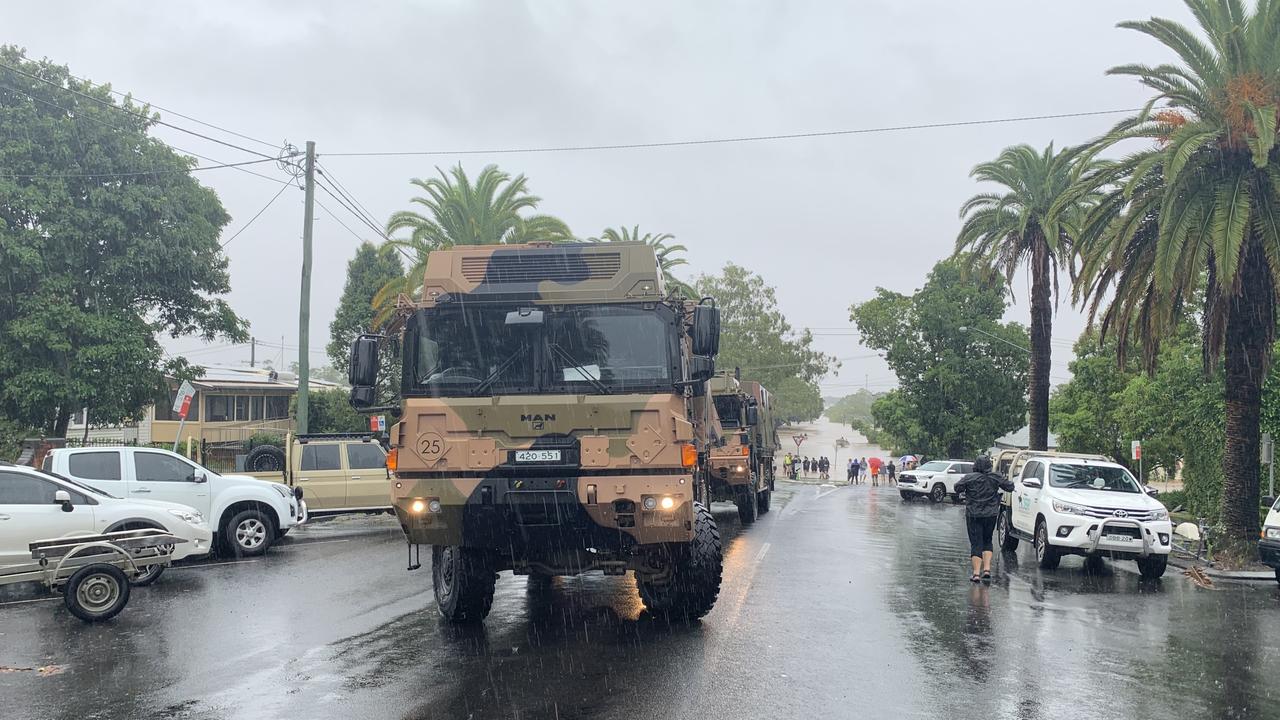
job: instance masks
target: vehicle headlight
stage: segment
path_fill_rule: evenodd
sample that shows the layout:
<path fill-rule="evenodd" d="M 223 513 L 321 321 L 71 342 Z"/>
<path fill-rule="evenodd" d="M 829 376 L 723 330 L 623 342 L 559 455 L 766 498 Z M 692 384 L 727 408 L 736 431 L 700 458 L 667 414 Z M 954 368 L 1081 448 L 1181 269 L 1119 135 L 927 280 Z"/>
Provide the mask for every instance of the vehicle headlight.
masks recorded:
<path fill-rule="evenodd" d="M 184 510 L 175 508 L 167 510 L 169 513 L 192 525 L 197 525 L 203 523 L 204 519 L 201 513 L 195 510 Z"/>
<path fill-rule="evenodd" d="M 1280 540 L 1280 527 L 1272 526 L 1264 528 L 1264 534 L 1267 539 Z"/>
<path fill-rule="evenodd" d="M 278 484 L 273 484 L 272 486 L 281 496 L 281 497 L 286 499 L 290 497 L 292 493 L 291 489 L 284 485 Z"/>
<path fill-rule="evenodd" d="M 1164 521 L 1169 519 L 1169 512 L 1165 509 L 1158 509 L 1151 511 L 1150 516 L 1151 520 L 1158 521 Z"/>
<path fill-rule="evenodd" d="M 1082 515 L 1087 515 L 1087 510 L 1085 507 L 1073 504 L 1055 500 L 1053 503 L 1053 508 L 1055 512 L 1063 514 Z"/>

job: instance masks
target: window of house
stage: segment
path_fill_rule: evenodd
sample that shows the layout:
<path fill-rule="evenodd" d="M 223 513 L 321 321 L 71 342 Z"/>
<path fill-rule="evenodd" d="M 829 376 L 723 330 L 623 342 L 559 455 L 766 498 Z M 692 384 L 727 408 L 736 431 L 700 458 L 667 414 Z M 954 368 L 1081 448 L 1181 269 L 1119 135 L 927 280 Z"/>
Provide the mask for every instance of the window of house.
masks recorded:
<path fill-rule="evenodd" d="M 305 471 L 340 470 L 339 445 L 305 445 L 303 449 L 301 465 L 301 470 Z"/>
<path fill-rule="evenodd" d="M 287 419 L 289 416 L 289 397 L 284 395 L 270 395 L 265 397 L 265 409 L 264 420 Z"/>
<path fill-rule="evenodd" d="M 250 400 L 249 396 L 234 396 L 235 419 L 238 421 L 248 421 L 250 418 L 249 412 Z"/>
<path fill-rule="evenodd" d="M 384 468 L 386 464 L 386 457 L 379 445 L 373 443 L 347 444 L 348 465 L 350 469 L 369 469 Z"/>
<path fill-rule="evenodd" d="M 206 398 L 205 407 L 206 407 L 205 420 L 209 422 L 226 422 L 233 419 L 233 396 L 215 395 Z"/>
<path fill-rule="evenodd" d="M 154 404 L 154 416 L 156 421 L 170 421 L 177 422 L 181 419 L 178 413 L 171 410 L 177 398 L 177 387 L 161 390 L 157 395 Z M 200 418 L 199 401 L 202 393 L 198 392 L 192 398 L 188 413 L 188 419 L 195 421 Z"/>
<path fill-rule="evenodd" d="M 250 419 L 256 421 L 264 419 L 264 396 L 253 396 L 249 398 L 250 406 Z"/>
<path fill-rule="evenodd" d="M 69 474 L 73 477 L 88 480 L 121 480 L 121 472 L 120 453 L 114 452 L 82 452 L 71 454 L 68 463 Z"/>

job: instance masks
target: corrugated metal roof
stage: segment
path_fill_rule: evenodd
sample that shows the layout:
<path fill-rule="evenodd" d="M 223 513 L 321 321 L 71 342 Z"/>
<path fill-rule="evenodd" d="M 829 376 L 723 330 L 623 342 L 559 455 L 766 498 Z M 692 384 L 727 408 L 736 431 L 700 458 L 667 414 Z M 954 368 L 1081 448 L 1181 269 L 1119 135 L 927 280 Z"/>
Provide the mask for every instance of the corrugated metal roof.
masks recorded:
<path fill-rule="evenodd" d="M 297 376 L 289 372 L 279 372 L 266 368 L 232 367 L 208 365 L 202 366 L 205 374 L 191 382 L 196 388 L 207 390 L 232 389 L 243 389 L 297 391 Z M 338 384 L 322 380 L 311 378 L 308 386 L 313 390 L 323 390 L 341 388 Z"/>
<path fill-rule="evenodd" d="M 1001 448 L 1020 448 L 1025 449 L 1029 447 L 1029 426 L 1023 426 L 1022 428 L 995 440 L 995 446 Z M 1048 444 L 1049 449 L 1054 449 L 1058 447 L 1058 439 L 1054 433 L 1048 432 Z"/>

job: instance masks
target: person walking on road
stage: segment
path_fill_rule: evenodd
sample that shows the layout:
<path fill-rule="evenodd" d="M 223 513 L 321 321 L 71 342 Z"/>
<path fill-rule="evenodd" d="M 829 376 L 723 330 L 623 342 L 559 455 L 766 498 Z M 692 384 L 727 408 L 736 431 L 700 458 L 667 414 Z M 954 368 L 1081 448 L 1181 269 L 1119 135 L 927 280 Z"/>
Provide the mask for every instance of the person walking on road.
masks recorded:
<path fill-rule="evenodd" d="M 886 465 L 887 477 L 889 485 L 896 485 L 896 470 L 894 462 L 891 458 Z"/>
<path fill-rule="evenodd" d="M 820 460 L 820 475 L 823 480 L 828 480 L 830 477 L 830 460 L 824 455 Z"/>
<path fill-rule="evenodd" d="M 872 484 L 877 487 L 879 484 L 881 473 L 881 466 L 882 462 L 880 458 L 876 457 L 872 457 L 868 461 L 870 465 L 870 472 L 872 479 Z"/>
<path fill-rule="evenodd" d="M 853 469 L 854 465 L 854 461 L 852 459 L 847 462 L 846 469 L 846 478 L 849 485 L 853 484 L 854 477 L 854 473 Z"/>
<path fill-rule="evenodd" d="M 972 569 L 971 581 L 975 583 L 982 581 L 989 582 L 991 578 L 991 564 L 993 553 L 992 538 L 1001 504 L 1001 492 L 1013 491 L 1014 485 L 1009 479 L 994 472 L 991 459 L 985 455 L 975 459 L 972 472 L 966 475 L 957 482 L 955 488 L 957 494 L 962 494 L 967 498 L 966 517 L 967 532 L 969 538 Z"/>
<path fill-rule="evenodd" d="M 810 470 L 810 460 L 807 456 L 803 458 L 802 465 L 804 477 L 807 478 Z"/>
<path fill-rule="evenodd" d="M 861 478 L 860 479 L 861 467 L 858 457 L 854 457 L 851 461 L 851 470 L 852 480 L 854 484 L 860 484 Z"/>

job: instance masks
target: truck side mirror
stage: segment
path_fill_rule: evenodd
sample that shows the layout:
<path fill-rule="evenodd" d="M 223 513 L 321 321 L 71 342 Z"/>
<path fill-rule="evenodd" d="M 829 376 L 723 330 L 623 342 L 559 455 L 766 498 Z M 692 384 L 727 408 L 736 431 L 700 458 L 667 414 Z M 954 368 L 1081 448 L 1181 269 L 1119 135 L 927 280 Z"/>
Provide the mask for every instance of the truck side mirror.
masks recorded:
<path fill-rule="evenodd" d="M 759 421 L 759 415 L 758 408 L 754 406 L 748 406 L 746 409 L 746 424 L 750 426 L 758 425 Z"/>
<path fill-rule="evenodd" d="M 720 314 L 718 308 L 711 305 L 702 304 L 694 307 L 692 326 L 689 331 L 692 353 L 698 355 L 712 357 L 718 354 L 720 335 Z"/>
<path fill-rule="evenodd" d="M 368 334 L 362 334 L 353 341 L 351 349 L 348 380 L 352 387 L 350 401 L 353 407 L 359 408 L 371 406 L 374 400 L 374 387 L 377 380 L 379 343 L 383 336 Z"/>
<path fill-rule="evenodd" d="M 54 496 L 54 502 L 61 505 L 62 512 L 72 512 L 74 508 L 72 504 L 70 493 L 65 490 L 56 490 Z"/>
<path fill-rule="evenodd" d="M 694 382 L 703 382 L 708 380 L 715 375 L 715 364 L 713 358 L 703 355 L 695 355 L 690 358 L 689 365 L 689 381 Z"/>

